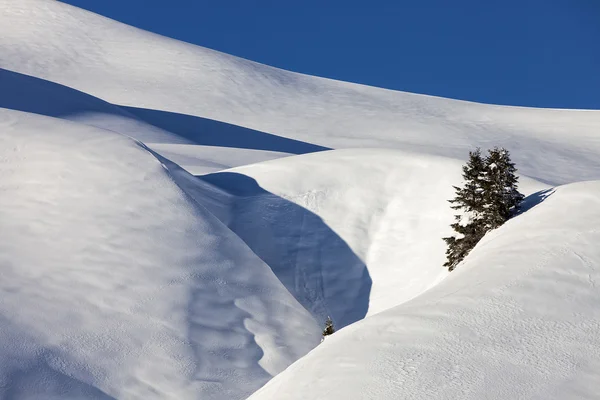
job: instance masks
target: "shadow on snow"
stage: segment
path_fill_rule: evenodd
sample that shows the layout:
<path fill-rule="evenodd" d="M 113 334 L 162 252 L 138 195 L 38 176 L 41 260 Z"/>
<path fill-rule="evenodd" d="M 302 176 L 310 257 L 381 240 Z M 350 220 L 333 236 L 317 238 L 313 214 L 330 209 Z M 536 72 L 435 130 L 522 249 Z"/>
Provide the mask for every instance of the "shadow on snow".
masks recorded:
<path fill-rule="evenodd" d="M 302 154 L 327 150 L 328 148 L 205 118 L 171 112 L 114 105 L 98 98 L 60 84 L 0 68 L 0 107 L 10 109 L 81 122 L 99 128 L 117 131 L 144 142 L 163 142 L 167 136 L 170 142 L 191 143 L 199 145 L 271 151 L 295 154 Z"/>
<path fill-rule="evenodd" d="M 294 154 L 303 154 L 327 150 L 328 148 L 251 129 L 227 123 L 200 117 L 156 110 L 127 107 L 122 108 L 142 120 L 164 130 L 168 131 L 199 145 L 273 151 Z"/>
<path fill-rule="evenodd" d="M 38 358 L 36 363 L 22 370 L 14 370 L 7 378 L 8 384 L 4 387 L 0 387 L 1 398 L 7 400 L 34 399 L 46 399 L 50 400 L 69 399 L 74 399 L 116 400 L 115 399 L 94 386 L 79 380 L 55 369 L 51 366 L 49 362 L 45 359 L 46 355 L 42 354 Z M 51 357 L 49 353 L 45 353 Z"/>
<path fill-rule="evenodd" d="M 538 205 L 544 201 L 554 193 L 555 188 L 548 188 L 550 189 L 545 189 L 534 193 L 528 196 L 524 199 L 520 205 L 520 208 L 516 216 L 520 215 L 530 210 Z"/>
<path fill-rule="evenodd" d="M 265 190 L 252 178 L 242 174 L 226 172 L 221 172 L 198 177 L 201 181 L 217 187 L 232 196 L 231 213 L 225 223 L 270 267 L 278 278 L 300 303 L 320 321 L 324 322 L 329 314 L 338 329 L 364 318 L 368 310 L 372 281 L 366 266 L 342 238 L 335 233 L 318 215 L 290 201 Z"/>

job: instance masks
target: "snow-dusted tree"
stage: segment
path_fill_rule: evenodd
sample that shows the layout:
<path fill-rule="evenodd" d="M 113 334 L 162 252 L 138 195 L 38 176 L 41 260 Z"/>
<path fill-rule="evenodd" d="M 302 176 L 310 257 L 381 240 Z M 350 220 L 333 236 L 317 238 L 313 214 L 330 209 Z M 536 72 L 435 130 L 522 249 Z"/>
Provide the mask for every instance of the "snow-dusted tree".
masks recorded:
<path fill-rule="evenodd" d="M 447 260 L 444 266 L 449 268 L 451 272 L 456 266 L 470 251 L 485 233 L 485 225 L 483 222 L 483 216 L 485 209 L 483 186 L 486 177 L 485 170 L 485 161 L 482 156 L 479 148 L 469 153 L 469 159 L 467 163 L 463 168 L 463 173 L 464 187 L 454 187 L 456 194 L 455 198 L 448 201 L 452 204 L 451 208 L 462 211 L 455 216 L 455 221 L 451 226 L 458 235 L 444 238 L 442 239 L 447 243 L 448 247 L 446 252 Z"/>
<path fill-rule="evenodd" d="M 524 197 L 517 189 L 518 180 L 515 165 L 511 162 L 509 152 L 505 149 L 496 147 L 488 151 L 487 157 L 483 159 L 480 149 L 470 152 L 468 162 L 463 168 L 464 187 L 454 187 L 456 191 L 456 197 L 450 201 L 453 209 L 462 211 L 455 217 L 455 221 L 451 226 L 458 235 L 444 238 L 443 239 L 449 247 L 446 252 L 447 260 L 444 265 L 451 271 L 463 260 L 487 232 L 500 226 L 510 218 L 518 209 L 520 203 Z"/>
<path fill-rule="evenodd" d="M 326 321 L 325 323 L 325 327 L 322 334 L 323 337 L 328 336 L 334 333 L 336 331 L 335 330 L 332 319 L 328 316 Z"/>
<path fill-rule="evenodd" d="M 485 208 L 484 217 L 487 230 L 495 229 L 503 224 L 518 211 L 520 204 L 525 197 L 518 190 L 518 179 L 515 166 L 511 160 L 508 150 L 496 147 L 488 151 L 488 155 L 485 160 L 486 168 L 485 178 L 483 182 Z"/>

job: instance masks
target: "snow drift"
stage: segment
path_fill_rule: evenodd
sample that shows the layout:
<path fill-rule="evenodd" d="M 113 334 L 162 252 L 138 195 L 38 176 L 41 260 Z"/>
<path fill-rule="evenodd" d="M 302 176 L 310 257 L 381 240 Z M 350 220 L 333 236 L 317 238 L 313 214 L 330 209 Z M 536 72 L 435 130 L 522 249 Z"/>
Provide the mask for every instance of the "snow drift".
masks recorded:
<path fill-rule="evenodd" d="M 268 267 L 244 243 L 201 206 L 194 202 L 174 181 L 167 168 L 140 145 L 120 135 L 44 117 L 0 109 L 0 233 L 0 265 L 2 269 L 0 314 L 3 322 L 0 331 L 0 398 L 185 398 L 242 399 L 319 342 L 319 325 L 290 295 Z"/>
<path fill-rule="evenodd" d="M 46 0 L 3 0 L 0 6 L 0 67 L 60 84 L 117 105 L 128 106 L 128 112 L 166 127 L 185 126 L 184 136 L 198 146 L 192 155 L 191 149 L 179 147 L 169 149 L 173 161 L 198 167 L 197 172 L 218 170 L 220 165 L 231 166 L 232 159 L 242 166 L 246 157 L 250 163 L 290 153 L 288 139 L 327 148 L 393 148 L 460 159 L 475 146 L 490 147 L 496 145 L 507 147 L 523 174 L 551 184 L 558 184 L 600 178 L 599 111 L 533 109 L 486 105 L 387 90 L 304 75 L 281 70 L 149 33 L 56 1 Z M 202 124 L 206 118 L 249 130 L 227 129 Z M 186 151 L 181 160 L 175 158 L 179 150 Z M 248 148 L 246 137 L 252 137 L 252 147 Z"/>
<path fill-rule="evenodd" d="M 324 316 L 331 314 L 342 329 L 261 391 L 255 398 L 361 397 L 366 398 L 539 398 L 592 397 L 597 381 L 598 315 L 591 305 L 596 299 L 598 183 L 561 186 L 549 199 L 485 238 L 461 268 L 444 280 L 442 236 L 449 232 L 451 186 L 460 183 L 460 165 L 473 147 L 507 146 L 522 175 L 522 191 L 530 193 L 559 184 L 600 179 L 600 111 L 552 110 L 486 105 L 386 90 L 288 72 L 145 32 L 55 0 L 3 0 L 0 4 L 0 188 L 0 319 L 0 398 L 161 398 L 243 399 L 316 345 Z M 544 197 L 540 193 L 528 199 L 532 205 Z"/>
<path fill-rule="evenodd" d="M 460 162 L 447 158 L 380 149 L 349 149 L 322 152 L 259 163 L 200 177 L 209 186 L 199 186 L 194 181 L 189 191 L 246 242 L 253 251 L 267 263 L 292 294 L 320 321 L 331 315 L 338 328 L 411 299 L 443 279 L 448 274 L 441 266 L 445 259 L 445 246 L 441 238 L 452 233 L 450 227 L 454 214 L 446 201 L 454 195 L 453 185 L 460 175 Z M 528 194 L 547 187 L 528 178 L 522 178 L 522 190 Z"/>
<path fill-rule="evenodd" d="M 252 400 L 326 398 L 335 399 L 359 398 L 364 399 L 535 399 L 596 398 L 600 380 L 597 372 L 600 367 L 600 311 L 597 306 L 600 300 L 597 284 L 600 278 L 600 181 L 567 185 L 537 196 L 529 201 L 544 201 L 485 237 L 457 270 L 440 284 L 409 302 L 357 323 L 340 331 L 274 379 L 253 396 Z"/>

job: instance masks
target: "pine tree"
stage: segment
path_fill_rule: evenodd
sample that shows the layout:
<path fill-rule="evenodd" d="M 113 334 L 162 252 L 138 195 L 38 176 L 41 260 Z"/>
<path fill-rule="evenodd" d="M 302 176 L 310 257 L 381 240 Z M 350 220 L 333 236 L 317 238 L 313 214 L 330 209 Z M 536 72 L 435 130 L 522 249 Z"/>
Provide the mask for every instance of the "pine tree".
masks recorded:
<path fill-rule="evenodd" d="M 450 237 L 442 238 L 449 245 L 446 253 L 447 260 L 444 266 L 449 268 L 451 272 L 456 266 L 470 251 L 485 233 L 485 226 L 483 222 L 483 217 L 485 210 L 483 187 L 485 176 L 485 163 L 479 148 L 469 153 L 469 159 L 467 163 L 463 168 L 463 173 L 464 187 L 454 187 L 456 194 L 455 198 L 448 201 L 452 204 L 451 208 L 463 211 L 455 217 L 455 222 L 450 226 L 460 235 Z"/>
<path fill-rule="evenodd" d="M 518 179 L 515 166 L 510 159 L 510 154 L 506 149 L 496 147 L 488 151 L 488 156 L 484 160 L 479 149 L 470 153 L 468 162 L 463 168 L 464 187 L 455 187 L 456 197 L 450 201 L 454 210 L 462 210 L 461 214 L 455 216 L 455 221 L 451 226 L 458 235 L 449 237 L 443 239 L 449 247 L 446 252 L 447 260 L 444 265 L 451 271 L 463 260 L 487 232 L 500 226 L 517 212 L 520 204 L 524 197 L 517 189 Z"/>
<path fill-rule="evenodd" d="M 448 268 L 450 272 L 465 258 L 486 233 L 485 227 L 481 220 L 476 220 L 464 225 L 462 222 L 458 221 L 451 225 L 457 233 L 461 235 L 457 238 L 456 236 L 448 237 L 442 239 L 447 243 L 448 247 L 446 252 L 447 260 L 444 266 Z"/>
<path fill-rule="evenodd" d="M 503 224 L 517 212 L 524 197 L 518 190 L 518 178 L 516 175 L 516 168 L 514 164 L 510 159 L 510 155 L 507 149 L 496 147 L 488 151 L 488 155 L 485 160 L 485 178 L 483 184 L 483 193 L 486 206 L 483 217 L 485 222 L 486 230 L 496 229 Z"/>
<path fill-rule="evenodd" d="M 325 323 L 325 327 L 322 333 L 322 335 L 323 337 L 328 336 L 334 333 L 336 331 L 335 330 L 332 319 L 328 316 L 326 321 Z"/>
<path fill-rule="evenodd" d="M 485 161 L 482 157 L 480 147 L 473 151 L 469 152 L 469 159 L 467 163 L 463 168 L 463 172 L 464 188 L 454 186 L 456 193 L 456 197 L 448 202 L 453 204 L 452 208 L 457 210 L 461 209 L 466 212 L 473 213 L 478 216 L 484 211 L 483 183 L 485 179 L 485 174 L 486 166 Z"/>

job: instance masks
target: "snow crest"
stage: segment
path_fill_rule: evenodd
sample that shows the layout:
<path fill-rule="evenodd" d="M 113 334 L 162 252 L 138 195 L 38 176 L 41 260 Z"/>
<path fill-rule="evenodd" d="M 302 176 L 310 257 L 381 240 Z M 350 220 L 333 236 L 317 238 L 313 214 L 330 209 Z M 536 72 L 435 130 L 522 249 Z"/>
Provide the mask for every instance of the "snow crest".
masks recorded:
<path fill-rule="evenodd" d="M 298 399 L 317 398 L 324 395 L 332 399 L 423 399 L 538 399 L 595 398 L 600 379 L 597 372 L 600 365 L 600 318 L 598 285 L 600 273 L 600 181 L 573 184 L 536 194 L 529 198 L 531 209 L 483 238 L 461 266 L 439 285 L 410 301 L 341 330 L 251 396 L 251 400 Z"/>
<path fill-rule="evenodd" d="M 140 145 L 120 135 L 44 117 L 4 110 L 0 112 L 0 193 L 0 263 L 2 270 L 0 314 L 2 318 L 0 357 L 0 398 L 42 397 L 47 398 L 183 398 L 242 399 L 313 347 L 320 339 L 320 326 L 286 290 L 267 265 L 217 219 L 190 198 L 174 181 L 167 168 Z"/>
<path fill-rule="evenodd" d="M 386 90 L 289 72 L 152 34 L 53 0 L 4 0 L 0 1 L 0 391 L 1 398 L 193 399 L 243 399 L 317 345 L 325 317 L 331 315 L 340 330 L 270 383 L 252 399 L 337 398 L 593 398 L 598 384 L 597 302 L 598 236 L 598 182 L 553 186 L 600 179 L 600 111 L 534 109 L 488 105 Z M 460 268 L 449 276 L 441 267 L 452 212 L 446 201 L 460 180 L 460 166 L 470 149 L 505 146 L 518 166 L 530 210 L 484 238 Z"/>

